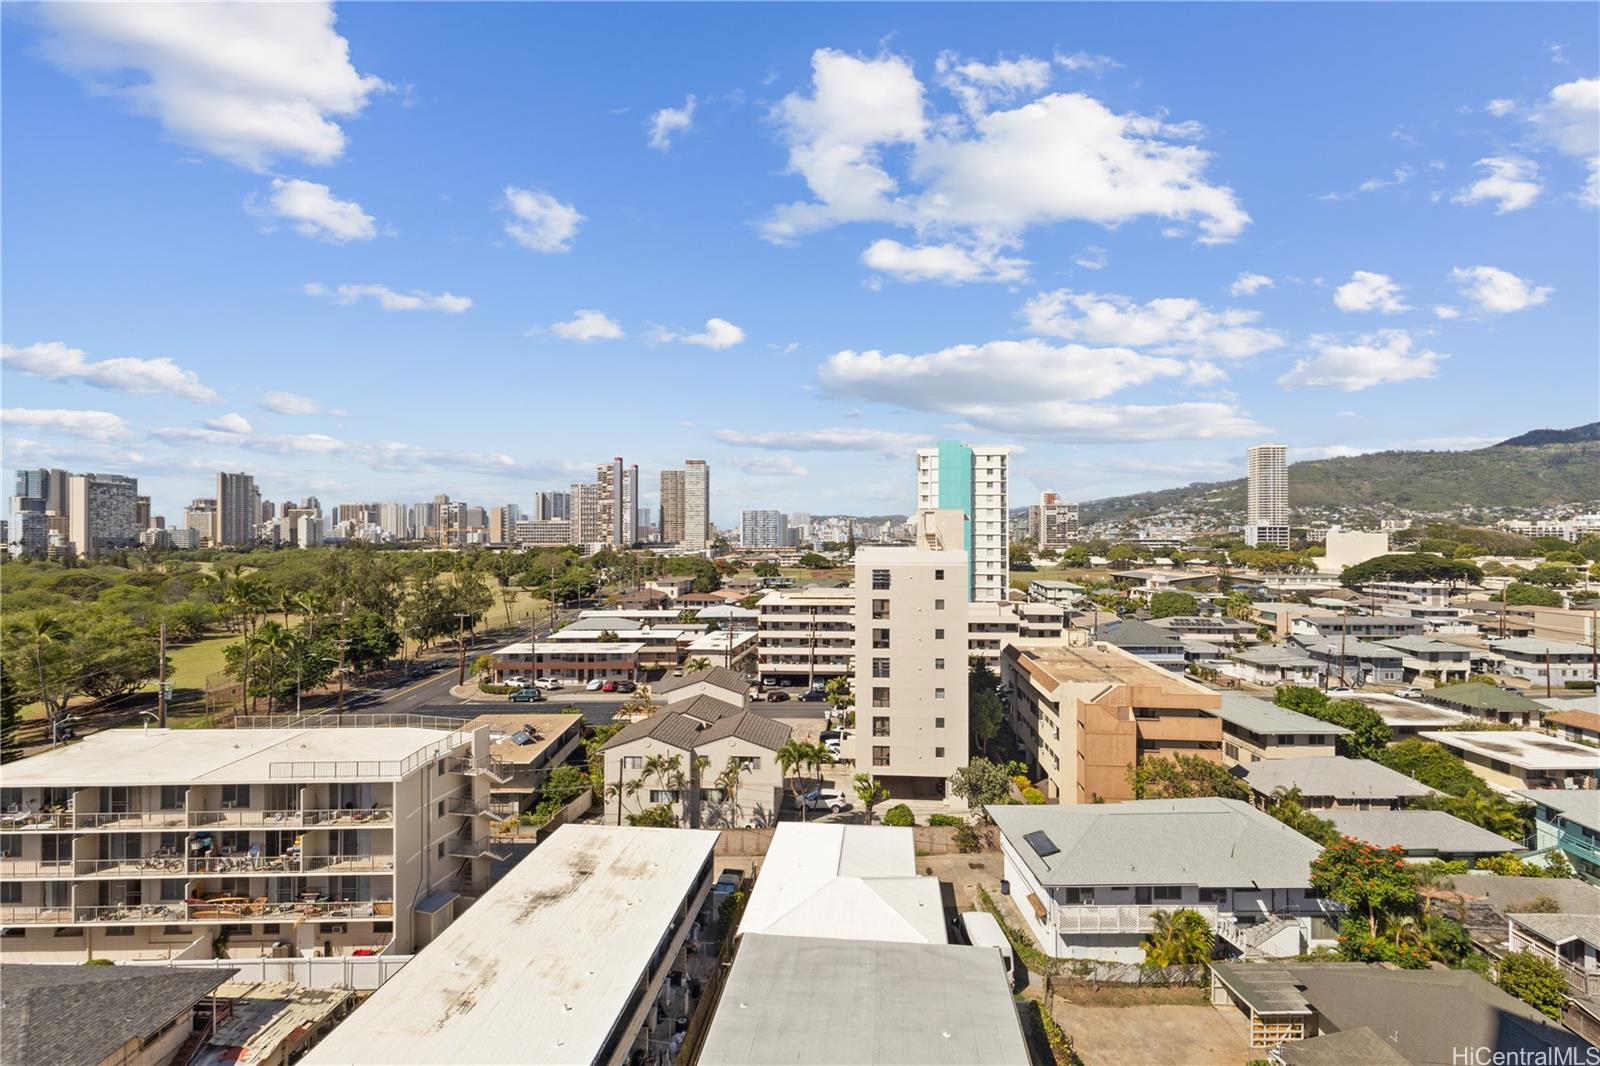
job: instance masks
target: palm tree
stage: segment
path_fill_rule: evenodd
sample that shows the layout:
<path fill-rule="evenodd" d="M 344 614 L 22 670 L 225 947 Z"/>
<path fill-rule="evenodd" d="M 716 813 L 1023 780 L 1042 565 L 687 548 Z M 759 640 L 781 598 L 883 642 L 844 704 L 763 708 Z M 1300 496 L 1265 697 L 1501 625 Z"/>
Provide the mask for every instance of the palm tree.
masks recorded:
<path fill-rule="evenodd" d="M 9 627 L 15 640 L 32 648 L 38 677 L 39 697 L 45 706 L 47 716 L 53 723 L 64 708 L 65 701 L 52 700 L 47 686 L 43 659 L 46 649 L 54 645 L 61 644 L 71 639 L 72 631 L 63 619 L 48 611 L 38 611 Z"/>
<path fill-rule="evenodd" d="M 1170 912 L 1160 908 L 1152 913 L 1153 928 L 1146 936 L 1141 945 L 1145 953 L 1145 965 L 1154 968 L 1203 964 L 1210 959 L 1215 935 L 1207 919 L 1195 910 L 1185 908 Z"/>
<path fill-rule="evenodd" d="M 837 761 L 831 750 L 825 745 L 819 742 L 806 745 L 809 751 L 807 762 L 816 772 L 816 785 L 819 792 L 822 787 L 822 768 L 824 764 L 832 766 Z"/>
<path fill-rule="evenodd" d="M 854 776 L 854 791 L 863 808 L 866 826 L 873 823 L 873 809 L 876 805 L 889 797 L 889 790 L 867 773 L 859 773 Z"/>
<path fill-rule="evenodd" d="M 697 657 L 686 661 L 685 666 L 686 672 L 690 674 L 697 673 L 709 669 L 712 665 L 711 661 L 705 657 Z"/>
<path fill-rule="evenodd" d="M 643 781 L 639 779 L 628 781 L 618 779 L 617 781 L 607 784 L 603 790 L 603 794 L 607 801 L 615 799 L 617 803 L 617 825 L 621 826 L 624 809 L 624 800 L 635 800 L 643 785 Z"/>
<path fill-rule="evenodd" d="M 746 771 L 744 762 L 737 756 L 729 756 L 725 767 L 715 780 L 716 787 L 720 789 L 723 795 L 724 821 L 731 826 L 738 824 L 740 812 L 737 801 L 737 794 L 742 782 L 742 777 Z"/>
<path fill-rule="evenodd" d="M 805 821 L 805 807 L 801 800 L 803 783 L 800 773 L 809 761 L 809 745 L 802 741 L 791 738 L 776 751 L 775 758 L 784 776 L 788 779 L 792 774 L 791 787 L 796 805 L 800 809 L 801 820 Z"/>
<path fill-rule="evenodd" d="M 279 678 L 287 655 L 292 651 L 295 641 L 294 633 L 275 622 L 268 621 L 261 624 L 252 636 L 246 638 L 246 651 L 253 645 L 271 666 L 268 682 L 269 714 L 275 713 Z M 248 664 L 245 675 L 248 679 Z"/>

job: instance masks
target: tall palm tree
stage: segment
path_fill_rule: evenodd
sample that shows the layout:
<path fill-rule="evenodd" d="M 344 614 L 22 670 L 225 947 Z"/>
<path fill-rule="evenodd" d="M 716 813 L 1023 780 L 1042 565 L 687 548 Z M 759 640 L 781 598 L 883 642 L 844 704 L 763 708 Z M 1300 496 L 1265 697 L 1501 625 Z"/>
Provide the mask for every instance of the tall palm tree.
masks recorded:
<path fill-rule="evenodd" d="M 801 772 L 809 761 L 809 745 L 802 741 L 791 738 L 776 751 L 775 758 L 785 778 L 791 778 L 791 789 L 797 806 L 800 810 L 801 820 L 805 821 L 806 810 L 801 800 L 803 785 Z"/>
<path fill-rule="evenodd" d="M 1214 933 L 1206 917 L 1194 910 L 1185 908 L 1174 911 L 1157 910 L 1152 913 L 1153 928 L 1141 944 L 1145 952 L 1145 965 L 1158 968 L 1203 964 L 1210 959 L 1214 941 Z"/>
<path fill-rule="evenodd" d="M 685 663 L 686 672 L 690 674 L 697 673 L 709 669 L 712 664 L 708 658 L 704 657 L 697 657 L 689 660 Z"/>
<path fill-rule="evenodd" d="M 806 745 L 808 752 L 807 763 L 816 771 L 816 787 L 819 792 L 823 786 L 822 769 L 824 765 L 833 765 L 837 761 L 831 750 L 824 744 L 817 742 Z"/>
<path fill-rule="evenodd" d="M 72 631 L 61 617 L 49 611 L 38 611 L 9 626 L 14 640 L 31 648 L 36 665 L 40 700 L 44 703 L 47 716 L 53 723 L 63 709 L 61 702 L 51 698 L 45 675 L 44 660 L 46 650 L 55 645 L 62 644 L 71 639 Z"/>
<path fill-rule="evenodd" d="M 744 763 L 736 756 L 729 756 L 725 767 L 715 780 L 715 784 L 723 793 L 724 821 L 731 826 L 736 825 L 740 819 L 740 810 L 737 800 L 737 795 L 746 771 Z"/>
<path fill-rule="evenodd" d="M 278 691 L 281 672 L 287 657 L 293 648 L 295 638 L 293 632 L 274 622 L 262 622 L 251 638 L 246 639 L 247 648 L 252 644 L 269 665 L 270 672 L 268 682 L 269 714 L 276 712 Z"/>

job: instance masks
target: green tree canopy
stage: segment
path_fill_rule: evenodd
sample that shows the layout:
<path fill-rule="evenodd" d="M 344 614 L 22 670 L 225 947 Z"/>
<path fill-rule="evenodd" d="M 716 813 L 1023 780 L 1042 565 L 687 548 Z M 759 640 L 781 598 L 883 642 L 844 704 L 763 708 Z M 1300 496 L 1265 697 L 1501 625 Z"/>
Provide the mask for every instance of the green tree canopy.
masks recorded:
<path fill-rule="evenodd" d="M 1424 552 L 1409 554 L 1399 553 L 1383 555 L 1346 568 L 1341 574 L 1341 583 L 1349 588 L 1376 581 L 1434 581 L 1478 584 L 1482 579 L 1482 570 L 1474 564 Z"/>
<path fill-rule="evenodd" d="M 1128 767 L 1126 777 L 1135 799 L 1172 799 L 1214 797 L 1242 800 L 1249 799 L 1249 789 L 1225 768 L 1198 756 L 1178 755 L 1173 758 L 1162 756 L 1147 757 Z"/>
<path fill-rule="evenodd" d="M 1197 608 L 1197 602 L 1193 596 L 1185 592 L 1168 590 L 1156 593 L 1151 597 L 1149 605 L 1151 616 L 1157 619 L 1178 616 L 1186 616 L 1195 615 Z"/>

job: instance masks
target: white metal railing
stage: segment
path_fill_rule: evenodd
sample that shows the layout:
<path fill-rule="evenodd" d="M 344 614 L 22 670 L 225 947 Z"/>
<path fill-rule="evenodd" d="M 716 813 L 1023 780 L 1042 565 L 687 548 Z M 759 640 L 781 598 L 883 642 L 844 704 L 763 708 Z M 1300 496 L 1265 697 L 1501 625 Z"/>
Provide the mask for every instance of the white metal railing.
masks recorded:
<path fill-rule="evenodd" d="M 74 908 L 74 921 L 81 923 L 106 923 L 159 922 L 176 923 L 182 922 L 186 916 L 186 907 L 182 902 L 147 904 L 122 904 L 102 906 L 81 906 Z"/>
<path fill-rule="evenodd" d="M 316 760 L 271 762 L 268 767 L 268 778 L 283 779 L 343 778 L 350 781 L 404 778 L 417 768 L 466 744 L 470 738 L 467 733 L 458 730 L 421 747 L 402 760 Z M 389 719 L 397 716 L 375 715 L 344 715 L 339 722 L 330 723 L 325 727 L 352 726 L 358 724 L 350 719 L 377 718 Z M 367 724 L 375 726 L 391 726 L 402 724 L 386 720 Z M 459 725 L 459 719 L 450 719 L 452 724 Z"/>
<path fill-rule="evenodd" d="M 0 923 L 11 924 L 40 922 L 51 923 L 71 922 L 73 912 L 70 906 L 31 905 L 9 904 L 0 906 Z"/>
<path fill-rule="evenodd" d="M 235 808 L 215 811 L 197 810 L 188 811 L 188 825 L 192 828 L 219 829 L 253 827 L 271 828 L 296 826 L 300 823 L 301 811 L 292 809 Z"/>
<path fill-rule="evenodd" d="M 392 871 L 395 865 L 393 856 L 375 855 L 350 855 L 321 854 L 306 856 L 304 862 L 305 871 L 342 872 L 381 872 Z"/>
<path fill-rule="evenodd" d="M 78 859 L 73 863 L 72 874 L 78 877 L 95 877 L 116 876 L 134 878 L 150 876 L 159 876 L 185 872 L 185 863 L 183 857 L 176 855 L 150 855 L 145 856 L 96 859 Z"/>
<path fill-rule="evenodd" d="M 61 877 L 72 877 L 74 863 L 71 858 L 56 860 L 34 860 L 8 857 L 0 859 L 0 878 Z"/>
<path fill-rule="evenodd" d="M 73 813 L 69 810 L 50 811 L 40 810 L 11 810 L 0 815 L 0 831 L 10 832 L 29 831 L 46 831 L 68 829 L 73 826 Z"/>
<path fill-rule="evenodd" d="M 1213 926 L 1218 918 L 1218 910 L 1213 906 L 1197 906 L 1175 903 L 1167 906 L 1143 905 L 1059 905 L 1056 910 L 1058 932 L 1062 934 L 1093 933 L 1147 933 L 1154 929 L 1154 916 L 1158 911 L 1169 913 L 1179 909 L 1198 910 Z"/>
<path fill-rule="evenodd" d="M 237 853 L 229 855 L 215 855 L 189 858 L 186 871 L 197 874 L 244 874 L 296 873 L 303 872 L 299 858 L 287 854 L 251 856 L 247 853 Z"/>
<path fill-rule="evenodd" d="M 498 860 L 507 857 L 490 837 L 472 839 L 461 837 L 453 837 L 447 842 L 446 853 L 450 856 L 460 858 L 492 857 Z"/>
<path fill-rule="evenodd" d="M 182 809 L 169 810 L 77 813 L 73 819 L 73 829 L 111 829 L 126 830 L 181 829 L 188 825 L 187 812 Z"/>

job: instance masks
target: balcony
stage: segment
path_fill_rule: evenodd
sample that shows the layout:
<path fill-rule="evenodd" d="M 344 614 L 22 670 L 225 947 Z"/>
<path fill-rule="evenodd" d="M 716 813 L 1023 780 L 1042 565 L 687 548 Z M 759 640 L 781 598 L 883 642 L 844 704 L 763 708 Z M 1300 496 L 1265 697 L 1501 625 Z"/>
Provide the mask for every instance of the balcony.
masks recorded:
<path fill-rule="evenodd" d="M 80 830 L 137 831 L 186 828 L 188 824 L 188 813 L 181 809 L 171 810 L 81 813 L 74 815 L 72 828 Z"/>
<path fill-rule="evenodd" d="M 281 828 L 296 827 L 300 825 L 302 812 L 295 810 L 284 810 L 237 808 L 217 811 L 188 811 L 188 825 L 192 828 L 219 829 L 255 828 Z"/>
<path fill-rule="evenodd" d="M 359 854 L 355 855 L 320 854 L 305 856 L 303 869 L 307 872 L 332 873 L 352 873 L 393 872 L 395 865 L 393 855 Z"/>
<path fill-rule="evenodd" d="M 50 879 L 69 878 L 73 876 L 73 862 L 70 858 L 58 860 L 34 860 L 11 857 L 0 858 L 0 878 L 11 879 Z"/>
<path fill-rule="evenodd" d="M 463 816 L 494 815 L 488 800 L 479 801 L 469 796 L 462 795 L 454 797 L 448 802 L 447 809 L 449 813 Z"/>
<path fill-rule="evenodd" d="M 184 858 L 177 855 L 151 855 L 150 856 L 95 859 L 79 859 L 74 863 L 71 876 L 95 878 L 102 877 L 127 878 L 154 877 L 168 877 L 186 872 Z"/>
<path fill-rule="evenodd" d="M 64 924 L 72 921 L 72 910 L 70 906 L 64 906 L 8 904 L 0 906 L 0 924 L 10 925 L 17 924 Z"/>
<path fill-rule="evenodd" d="M 48 831 L 60 831 L 72 828 L 73 814 L 68 810 L 57 810 L 53 811 L 37 810 L 28 811 L 12 810 L 0 816 L 0 830 L 7 832 Z"/>
<path fill-rule="evenodd" d="M 500 860 L 507 858 L 508 854 L 489 837 L 474 839 L 462 837 L 453 837 L 446 844 L 446 854 L 452 857 L 469 859 L 482 857 Z"/>
<path fill-rule="evenodd" d="M 249 854 L 219 855 L 205 857 L 191 857 L 187 862 L 187 872 L 195 874 L 222 874 L 243 875 L 303 872 L 298 857 L 285 854 L 268 856 L 263 855 L 252 858 Z"/>
<path fill-rule="evenodd" d="M 105 906 L 82 906 L 75 908 L 73 920 L 80 923 L 128 924 L 142 922 L 181 923 L 186 917 L 187 908 L 180 902 L 148 904 L 117 904 Z"/>
<path fill-rule="evenodd" d="M 1058 934 L 1067 935 L 1087 933 L 1104 934 L 1143 934 L 1153 931 L 1155 913 L 1159 911 L 1170 912 L 1181 907 L 1198 911 L 1215 927 L 1219 914 L 1215 906 L 1182 904 L 1176 902 L 1164 906 L 1142 905 L 1059 905 L 1056 910 Z"/>

